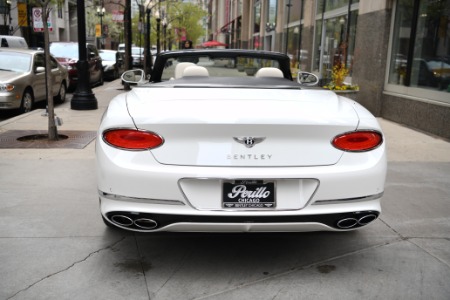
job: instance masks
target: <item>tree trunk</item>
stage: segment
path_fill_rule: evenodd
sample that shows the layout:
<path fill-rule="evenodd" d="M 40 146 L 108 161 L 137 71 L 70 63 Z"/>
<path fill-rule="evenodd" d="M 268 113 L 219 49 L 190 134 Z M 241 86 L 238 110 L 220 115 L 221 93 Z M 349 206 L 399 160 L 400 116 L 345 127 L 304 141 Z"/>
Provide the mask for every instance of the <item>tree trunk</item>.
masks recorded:
<path fill-rule="evenodd" d="M 48 119 L 48 139 L 52 141 L 58 140 L 58 136 L 57 127 L 55 122 L 54 105 L 53 93 L 52 89 L 53 85 L 52 70 L 50 61 L 49 46 L 48 16 L 48 11 L 47 11 L 50 0 L 48 0 L 42 3 L 42 17 L 44 29 L 44 46 L 45 58 L 46 92 L 47 99 Z"/>

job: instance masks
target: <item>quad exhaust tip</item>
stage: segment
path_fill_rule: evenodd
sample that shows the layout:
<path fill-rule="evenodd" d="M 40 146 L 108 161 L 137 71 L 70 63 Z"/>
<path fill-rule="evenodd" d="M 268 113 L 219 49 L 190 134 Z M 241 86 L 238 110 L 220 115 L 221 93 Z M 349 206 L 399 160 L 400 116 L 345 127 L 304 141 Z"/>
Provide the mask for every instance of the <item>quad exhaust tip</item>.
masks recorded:
<path fill-rule="evenodd" d="M 343 229 L 349 229 L 353 228 L 360 227 L 367 225 L 378 218 L 376 214 L 367 214 L 360 217 L 358 216 L 354 217 L 350 217 L 344 218 L 338 221 L 336 225 L 338 228 Z"/>
<path fill-rule="evenodd" d="M 134 224 L 133 220 L 130 217 L 123 215 L 114 215 L 111 217 L 111 221 L 121 226 L 128 227 Z"/>
<path fill-rule="evenodd" d="M 151 231 L 157 229 L 160 225 L 151 214 L 143 214 L 128 212 L 115 212 L 108 216 L 108 219 L 114 224 L 125 229 L 140 231 Z M 347 230 L 359 228 L 367 225 L 378 218 L 378 212 L 366 211 L 364 212 L 358 212 L 343 214 L 341 214 L 334 219 L 329 219 L 323 223 L 335 228 L 343 230 Z"/>
<path fill-rule="evenodd" d="M 146 230 L 150 230 L 155 229 L 158 225 L 158 223 L 154 220 L 146 218 L 141 218 L 133 219 L 132 217 L 125 215 L 121 214 L 119 215 L 112 215 L 110 218 L 111 221 L 116 224 L 123 227 L 134 227 L 140 229 Z"/>
<path fill-rule="evenodd" d="M 149 230 L 156 228 L 158 225 L 158 224 L 155 220 L 144 218 L 139 218 L 141 219 L 136 219 L 133 224 L 142 229 Z"/>

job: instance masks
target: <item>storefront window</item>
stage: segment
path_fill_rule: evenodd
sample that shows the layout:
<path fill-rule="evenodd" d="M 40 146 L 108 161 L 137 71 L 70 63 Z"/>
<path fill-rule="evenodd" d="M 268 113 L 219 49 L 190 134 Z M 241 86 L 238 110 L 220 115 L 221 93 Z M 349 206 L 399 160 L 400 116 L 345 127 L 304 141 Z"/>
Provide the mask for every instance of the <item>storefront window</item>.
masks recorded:
<path fill-rule="evenodd" d="M 287 45 L 287 53 L 291 60 L 291 68 L 298 68 L 299 57 L 299 53 L 298 48 L 299 50 L 300 36 L 300 27 L 298 26 L 294 26 L 296 27 L 292 27 L 288 28 L 289 37 Z"/>
<path fill-rule="evenodd" d="M 268 4 L 267 15 L 267 22 L 269 26 L 275 26 L 277 21 L 277 12 L 278 0 L 269 0 Z"/>
<path fill-rule="evenodd" d="M 337 9 L 347 6 L 351 4 L 359 3 L 359 0 L 319 0 L 317 4 L 317 10 L 318 12 L 322 12 L 325 4 L 325 12 L 328 12 Z"/>
<path fill-rule="evenodd" d="M 331 71 L 333 67 L 338 64 L 344 64 L 349 70 L 351 76 L 351 68 L 353 60 L 353 56 L 355 45 L 355 37 L 358 12 L 353 10 L 351 13 L 350 24 L 348 21 L 348 15 L 342 15 L 329 18 L 322 21 L 325 26 L 325 31 L 322 30 L 322 22 L 321 18 L 316 21 L 315 42 L 315 48 L 313 70 L 321 73 L 324 85 L 331 79 Z"/>
<path fill-rule="evenodd" d="M 291 5 L 289 7 L 289 18 L 290 22 L 296 22 L 300 21 L 301 17 L 301 6 L 304 5 L 305 0 L 284 0 L 285 2 L 285 6 Z"/>
<path fill-rule="evenodd" d="M 416 0 L 418 1 L 398 1 L 396 8 L 394 28 L 390 61 L 388 83 L 392 84 L 438 91 L 446 93 L 450 92 L 450 29 L 449 25 L 450 15 L 450 0 L 432 1 Z"/>
<path fill-rule="evenodd" d="M 260 32 L 261 14 L 261 6 L 260 1 L 256 1 L 254 5 L 254 31 L 253 33 L 255 34 Z"/>

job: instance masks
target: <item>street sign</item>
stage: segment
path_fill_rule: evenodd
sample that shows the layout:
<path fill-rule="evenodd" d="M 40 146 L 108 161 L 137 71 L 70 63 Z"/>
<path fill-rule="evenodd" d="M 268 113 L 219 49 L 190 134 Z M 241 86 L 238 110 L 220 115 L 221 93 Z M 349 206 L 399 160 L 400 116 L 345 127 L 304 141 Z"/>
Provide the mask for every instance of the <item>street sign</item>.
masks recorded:
<path fill-rule="evenodd" d="M 23 27 L 28 26 L 27 20 L 28 16 L 27 9 L 27 4 L 25 3 L 17 3 L 18 13 L 18 22 L 19 26 Z"/>
<path fill-rule="evenodd" d="M 44 28 L 42 16 L 42 8 L 38 7 L 34 7 L 32 10 L 33 20 L 33 26 L 34 32 L 43 32 L 44 30 Z M 53 31 L 51 19 L 51 15 L 49 13 L 47 23 L 49 32 L 50 31 Z"/>
<path fill-rule="evenodd" d="M 124 12 L 122 11 L 121 11 L 116 10 L 112 11 L 112 21 L 117 22 L 123 22 L 124 20 Z"/>
<path fill-rule="evenodd" d="M 100 24 L 96 24 L 95 27 L 95 36 L 97 37 L 101 37 L 102 33 L 101 35 L 101 26 Z"/>

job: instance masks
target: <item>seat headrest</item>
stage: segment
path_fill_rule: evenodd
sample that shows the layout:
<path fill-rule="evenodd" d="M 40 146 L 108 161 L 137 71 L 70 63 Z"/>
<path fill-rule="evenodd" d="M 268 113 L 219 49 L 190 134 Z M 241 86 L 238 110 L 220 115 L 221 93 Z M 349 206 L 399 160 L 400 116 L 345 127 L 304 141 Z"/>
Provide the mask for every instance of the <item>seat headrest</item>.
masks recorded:
<path fill-rule="evenodd" d="M 282 78 L 284 77 L 282 72 L 280 69 L 272 67 L 266 67 L 259 69 L 255 75 L 255 77 L 273 77 Z"/>
<path fill-rule="evenodd" d="M 178 63 L 175 68 L 174 75 L 175 79 L 181 78 L 185 69 L 186 68 L 190 66 L 195 66 L 195 64 L 190 62 L 180 62 L 182 63 Z"/>
<path fill-rule="evenodd" d="M 208 70 L 204 67 L 193 65 L 195 66 L 189 66 L 184 69 L 183 73 L 183 77 L 187 77 L 198 76 L 208 77 L 209 75 Z"/>

